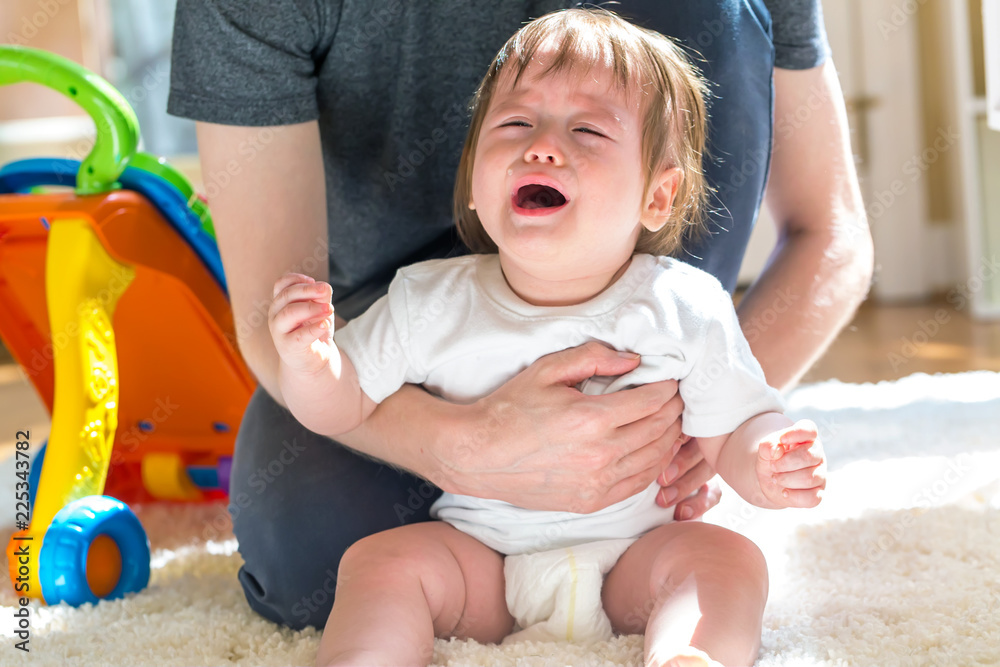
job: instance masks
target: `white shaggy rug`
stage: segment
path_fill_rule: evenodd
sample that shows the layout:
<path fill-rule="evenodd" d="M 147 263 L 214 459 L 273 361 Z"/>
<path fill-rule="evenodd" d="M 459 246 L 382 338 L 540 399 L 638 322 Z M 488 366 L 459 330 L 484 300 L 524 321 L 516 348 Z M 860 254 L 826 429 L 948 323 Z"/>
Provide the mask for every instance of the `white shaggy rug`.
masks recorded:
<path fill-rule="evenodd" d="M 951 375 L 913 375 L 896 382 L 859 385 L 830 382 L 800 387 L 789 398 L 791 418 L 811 417 L 819 425 L 830 461 L 828 494 L 816 510 L 764 511 L 744 504 L 730 489 L 706 520 L 741 531 L 759 543 L 769 559 L 771 592 L 765 618 L 759 667 L 843 665 L 968 667 L 1000 663 L 1000 373 L 977 372 Z M 14 596 L 5 568 L 0 576 L 0 665 L 312 665 L 320 638 L 317 631 L 292 632 L 263 620 L 249 610 L 235 576 L 241 562 L 222 504 L 194 506 L 159 505 L 136 508 L 154 548 L 150 588 L 127 599 L 76 608 L 32 605 L 31 654 L 13 649 Z M 523 643 L 503 647 L 437 639 L 433 665 L 551 666 L 556 665 L 632 666 L 642 664 L 642 636 L 626 636 L 589 648 L 559 643 Z M 0 470 L 5 485 L 13 476 L 10 462 Z M 0 535 L 6 544 L 9 528 Z"/>

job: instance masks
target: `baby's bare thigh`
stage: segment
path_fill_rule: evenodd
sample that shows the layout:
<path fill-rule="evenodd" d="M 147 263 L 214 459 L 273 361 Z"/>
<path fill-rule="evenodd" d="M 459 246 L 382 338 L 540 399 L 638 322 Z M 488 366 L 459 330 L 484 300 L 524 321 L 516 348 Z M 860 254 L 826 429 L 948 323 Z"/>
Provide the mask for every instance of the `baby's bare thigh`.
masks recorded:
<path fill-rule="evenodd" d="M 614 630 L 617 634 L 643 634 L 650 615 L 657 601 L 690 574 L 696 571 L 711 577 L 734 577 L 759 579 L 766 589 L 766 564 L 760 551 L 751 541 L 737 533 L 715 525 L 695 521 L 665 524 L 643 535 L 624 553 L 606 577 L 602 590 L 602 603 Z"/>
<path fill-rule="evenodd" d="M 445 522 L 430 521 L 402 526 L 371 535 L 353 544 L 343 556 L 339 578 L 366 573 L 375 580 L 389 582 L 404 578 L 418 578 L 434 622 L 435 636 L 443 638 L 470 638 L 482 643 L 497 643 L 513 630 L 514 621 L 506 605 L 503 555 Z"/>

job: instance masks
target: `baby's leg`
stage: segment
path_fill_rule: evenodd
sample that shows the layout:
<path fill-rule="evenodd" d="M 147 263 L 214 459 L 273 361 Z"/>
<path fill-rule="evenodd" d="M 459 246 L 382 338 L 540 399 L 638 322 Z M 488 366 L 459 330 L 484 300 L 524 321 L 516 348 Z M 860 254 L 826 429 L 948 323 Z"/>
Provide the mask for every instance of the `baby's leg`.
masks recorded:
<path fill-rule="evenodd" d="M 663 525 L 643 536 L 625 552 L 607 576 L 602 591 L 604 608 L 617 634 L 645 634 L 645 659 L 647 667 L 711 664 L 707 658 L 730 667 L 753 665 L 760 647 L 762 618 L 768 590 L 767 566 L 762 553 L 751 541 L 736 533 L 714 525 L 697 522 L 685 522 Z"/>
<path fill-rule="evenodd" d="M 384 665 L 425 667 L 432 660 L 434 637 L 472 638 L 481 643 L 497 643 L 512 630 L 514 622 L 506 606 L 502 555 L 444 522 L 433 521 L 401 526 L 363 538 L 346 551 L 339 566 L 334 605 L 321 640 L 316 665 Z"/>

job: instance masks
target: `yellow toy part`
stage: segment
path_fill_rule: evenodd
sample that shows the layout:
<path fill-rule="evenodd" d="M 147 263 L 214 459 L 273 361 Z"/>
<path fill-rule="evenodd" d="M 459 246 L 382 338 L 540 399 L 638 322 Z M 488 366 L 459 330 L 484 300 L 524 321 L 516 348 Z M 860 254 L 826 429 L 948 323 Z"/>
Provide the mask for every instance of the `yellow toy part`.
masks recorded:
<path fill-rule="evenodd" d="M 45 271 L 47 307 L 54 341 L 58 332 L 64 344 L 53 346 L 55 380 L 54 411 L 45 464 L 43 468 L 27 534 L 40 547 L 46 531 L 56 514 L 65 506 L 82 497 L 102 494 L 110 462 L 118 411 L 118 372 L 114 333 L 111 323 L 117 301 L 134 277 L 134 271 L 110 257 L 86 220 L 69 219 L 52 228 L 49 237 Z M 42 549 L 35 548 L 28 564 L 30 575 L 27 597 L 42 597 L 38 576 L 38 555 Z"/>
<path fill-rule="evenodd" d="M 0 46 L 0 85 L 34 80 L 68 96 L 90 113 L 98 132 L 93 151 L 82 161 L 40 157 L 0 166 L 0 335 L 53 417 L 50 438 L 38 451 L 28 473 L 30 517 L 25 517 L 7 547 L 12 580 L 19 595 L 73 605 L 118 598 L 143 589 L 149 583 L 149 543 L 141 524 L 125 503 L 163 498 L 193 500 L 227 496 L 235 432 L 256 383 L 240 354 L 222 266 L 204 200 L 197 199 L 187 181 L 158 158 L 135 152 L 139 126 L 125 98 L 96 75 L 63 58 L 34 49 Z M 65 186 L 57 192 L 37 189 L 50 186 Z"/>
<path fill-rule="evenodd" d="M 156 498 L 162 500 L 198 500 L 202 499 L 202 493 L 192 481 L 188 473 L 185 463 L 179 454 L 171 452 L 155 452 L 146 455 L 142 460 L 141 469 L 143 483 L 148 492 Z"/>

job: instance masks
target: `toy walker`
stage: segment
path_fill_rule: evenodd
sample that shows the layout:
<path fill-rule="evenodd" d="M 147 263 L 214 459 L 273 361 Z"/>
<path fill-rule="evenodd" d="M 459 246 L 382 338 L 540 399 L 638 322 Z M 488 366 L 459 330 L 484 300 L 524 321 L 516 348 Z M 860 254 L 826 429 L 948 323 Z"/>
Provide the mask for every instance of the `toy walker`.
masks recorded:
<path fill-rule="evenodd" d="M 19 595 L 75 605 L 120 597 L 148 584 L 150 551 L 145 531 L 126 503 L 153 500 L 197 500 L 225 497 L 236 430 L 256 383 L 239 354 L 222 268 L 207 207 L 181 175 L 155 156 L 136 152 L 139 125 L 130 106 L 112 85 L 71 61 L 36 49 L 0 46 L 0 86 L 25 81 L 43 84 L 70 97 L 89 113 L 97 127 L 96 144 L 84 160 L 28 159 L 0 167 L 0 335 L 46 405 L 52 420 L 50 436 L 30 466 L 30 523 L 12 537 L 7 549 L 11 574 Z"/>

